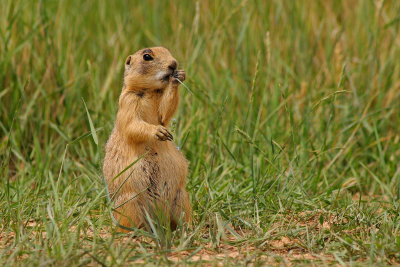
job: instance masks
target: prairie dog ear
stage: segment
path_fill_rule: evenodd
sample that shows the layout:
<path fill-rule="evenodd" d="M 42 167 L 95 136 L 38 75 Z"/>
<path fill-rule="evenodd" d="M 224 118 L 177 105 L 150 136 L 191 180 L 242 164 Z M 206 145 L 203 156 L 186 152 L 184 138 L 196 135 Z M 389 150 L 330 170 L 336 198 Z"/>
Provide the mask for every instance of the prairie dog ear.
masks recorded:
<path fill-rule="evenodd" d="M 125 61 L 125 69 L 126 69 L 130 68 L 132 61 L 132 57 L 130 54 Z"/>

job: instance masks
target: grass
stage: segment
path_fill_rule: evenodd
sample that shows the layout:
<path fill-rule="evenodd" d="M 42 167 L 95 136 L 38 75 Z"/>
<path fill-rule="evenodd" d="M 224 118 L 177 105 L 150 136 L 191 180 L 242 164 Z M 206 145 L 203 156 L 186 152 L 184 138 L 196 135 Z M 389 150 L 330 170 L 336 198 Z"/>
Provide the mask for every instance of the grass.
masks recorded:
<path fill-rule="evenodd" d="M 400 70 L 399 1 L 347 1 L 343 0 L 295 1 L 107 1 L 103 3 L 91 1 L 13 1 L 3 0 L 0 9 L 0 228 L 0 265 L 96 265 L 115 266 L 136 263 L 150 264 L 205 264 L 244 265 L 248 264 L 381 265 L 400 264 L 400 226 L 399 222 L 400 172 Z M 122 81 L 123 63 L 127 55 L 141 48 L 156 45 L 168 47 L 187 73 L 186 85 L 192 93 L 181 86 L 182 101 L 171 128 L 176 141 L 190 162 L 187 186 L 193 206 L 194 229 L 181 228 L 173 232 L 159 228 L 153 233 L 118 234 L 110 218 L 101 169 L 105 143 L 113 126 Z"/>

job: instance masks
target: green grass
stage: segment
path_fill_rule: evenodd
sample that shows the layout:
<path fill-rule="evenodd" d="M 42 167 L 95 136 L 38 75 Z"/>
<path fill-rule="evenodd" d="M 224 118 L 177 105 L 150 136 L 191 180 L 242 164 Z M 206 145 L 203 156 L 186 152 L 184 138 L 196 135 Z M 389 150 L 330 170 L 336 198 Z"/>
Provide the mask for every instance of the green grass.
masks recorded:
<path fill-rule="evenodd" d="M 330 0 L 308 1 L 106 1 L 0 1 L 0 266 L 101 264 L 115 266 L 137 262 L 151 264 L 218 264 L 311 264 L 389 265 L 400 262 L 400 34 L 400 1 L 364 1 Z M 171 129 L 177 142 L 190 162 L 187 186 L 193 206 L 194 229 L 179 228 L 175 233 L 160 229 L 153 233 L 118 234 L 110 218 L 101 169 L 105 143 L 113 126 L 122 80 L 123 64 L 126 56 L 141 48 L 156 45 L 168 47 L 187 74 L 186 84 L 193 93 L 181 87 L 182 100 Z"/>

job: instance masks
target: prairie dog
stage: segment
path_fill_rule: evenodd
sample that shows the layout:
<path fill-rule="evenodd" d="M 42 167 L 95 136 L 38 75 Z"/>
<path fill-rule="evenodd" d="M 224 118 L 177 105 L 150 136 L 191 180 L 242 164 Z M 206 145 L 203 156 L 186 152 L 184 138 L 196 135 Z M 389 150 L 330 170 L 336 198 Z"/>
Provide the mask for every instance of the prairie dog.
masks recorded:
<path fill-rule="evenodd" d="M 188 168 L 188 162 L 177 148 L 173 142 L 173 137 L 168 130 L 169 123 L 178 106 L 179 101 L 178 80 L 185 81 L 185 72 L 177 69 L 178 63 L 166 48 L 160 47 L 144 48 L 126 58 L 125 63 L 124 83 L 119 100 L 119 106 L 114 127 L 105 148 L 106 152 L 103 165 L 103 170 L 111 195 L 114 199 L 114 216 L 121 226 L 143 228 L 146 223 L 146 212 L 151 215 L 155 209 L 161 210 L 167 217 L 174 228 L 182 214 L 184 222 L 191 223 L 191 207 L 189 197 L 185 185 Z M 118 175 L 138 158 L 139 160 L 119 176 Z"/>

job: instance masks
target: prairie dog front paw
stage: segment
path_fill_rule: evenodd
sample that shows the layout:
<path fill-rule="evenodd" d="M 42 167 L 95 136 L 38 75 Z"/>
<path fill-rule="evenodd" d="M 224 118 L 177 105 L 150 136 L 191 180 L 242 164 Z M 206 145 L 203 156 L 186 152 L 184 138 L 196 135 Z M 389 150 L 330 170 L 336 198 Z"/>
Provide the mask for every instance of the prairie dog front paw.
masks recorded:
<path fill-rule="evenodd" d="M 186 75 L 184 70 L 178 70 L 174 71 L 174 72 L 172 76 L 172 82 L 177 83 L 178 83 L 177 79 L 178 79 L 182 82 L 185 81 Z"/>
<path fill-rule="evenodd" d="M 159 125 L 161 126 L 156 126 L 155 132 L 155 136 L 158 140 L 162 141 L 166 141 L 167 140 L 171 141 L 173 140 L 173 136 L 172 135 L 168 130 L 166 127 Z"/>

